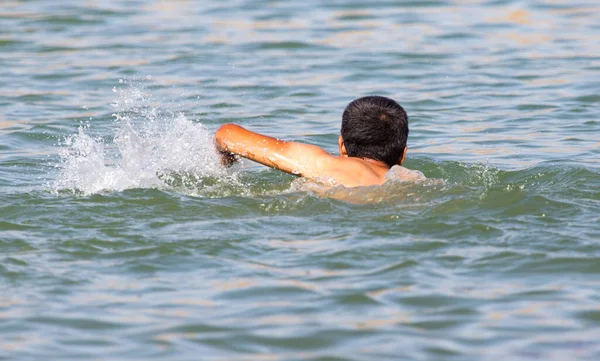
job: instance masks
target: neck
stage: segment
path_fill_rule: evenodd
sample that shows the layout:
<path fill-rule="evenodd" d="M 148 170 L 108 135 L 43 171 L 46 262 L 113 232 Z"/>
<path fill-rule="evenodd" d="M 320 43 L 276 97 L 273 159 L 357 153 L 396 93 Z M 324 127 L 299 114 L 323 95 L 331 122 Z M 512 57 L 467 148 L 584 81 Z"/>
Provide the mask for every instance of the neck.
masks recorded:
<path fill-rule="evenodd" d="M 385 162 L 369 158 L 360 158 L 363 160 L 374 165 L 378 166 L 383 168 L 390 169 L 390 166 L 386 163 Z"/>

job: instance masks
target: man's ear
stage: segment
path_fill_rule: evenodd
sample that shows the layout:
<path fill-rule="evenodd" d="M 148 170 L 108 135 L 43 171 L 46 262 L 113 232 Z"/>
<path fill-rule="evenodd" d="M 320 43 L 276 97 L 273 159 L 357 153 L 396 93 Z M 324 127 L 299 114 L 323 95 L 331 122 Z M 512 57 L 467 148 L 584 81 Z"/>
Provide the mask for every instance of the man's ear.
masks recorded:
<path fill-rule="evenodd" d="M 341 135 L 340 135 L 338 139 L 338 149 L 341 157 L 342 156 L 346 157 L 348 156 L 347 153 L 345 146 L 343 142 L 343 139 Z"/>
<path fill-rule="evenodd" d="M 397 165 L 400 165 L 401 166 L 405 159 L 406 154 L 408 147 L 409 146 L 405 146 L 405 147 L 402 154 L 397 163 Z"/>

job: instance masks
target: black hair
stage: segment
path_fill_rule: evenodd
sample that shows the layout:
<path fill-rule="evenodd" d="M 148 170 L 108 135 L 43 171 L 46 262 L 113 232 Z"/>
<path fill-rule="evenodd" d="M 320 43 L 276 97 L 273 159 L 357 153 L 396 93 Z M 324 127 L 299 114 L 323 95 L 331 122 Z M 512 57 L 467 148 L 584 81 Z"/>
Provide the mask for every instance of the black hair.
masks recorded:
<path fill-rule="evenodd" d="M 405 148 L 409 131 L 408 126 L 408 117 L 403 107 L 393 100 L 382 96 L 366 96 L 352 101 L 345 109 L 342 118 L 341 134 L 347 155 L 351 157 L 368 158 L 385 162 L 390 167 L 397 163 Z"/>

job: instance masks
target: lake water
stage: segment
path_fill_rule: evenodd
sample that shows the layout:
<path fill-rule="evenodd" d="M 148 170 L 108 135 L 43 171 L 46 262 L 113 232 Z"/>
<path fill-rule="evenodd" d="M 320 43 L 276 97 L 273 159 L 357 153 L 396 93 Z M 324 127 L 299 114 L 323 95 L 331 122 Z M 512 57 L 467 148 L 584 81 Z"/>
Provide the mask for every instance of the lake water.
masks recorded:
<path fill-rule="evenodd" d="M 185 0 L 26 1 L 2 0 L 0 9 L 0 360 L 600 360 L 600 8 L 598 1 L 538 0 L 365 1 Z M 314 143 L 334 153 L 343 109 L 353 99 L 370 93 L 393 97 L 406 108 L 411 122 L 406 166 L 446 183 L 398 185 L 364 195 L 366 203 L 318 197 L 292 188 L 293 177 L 247 162 L 226 171 L 217 165 L 212 146 L 212 132 L 227 121 L 285 139 Z"/>

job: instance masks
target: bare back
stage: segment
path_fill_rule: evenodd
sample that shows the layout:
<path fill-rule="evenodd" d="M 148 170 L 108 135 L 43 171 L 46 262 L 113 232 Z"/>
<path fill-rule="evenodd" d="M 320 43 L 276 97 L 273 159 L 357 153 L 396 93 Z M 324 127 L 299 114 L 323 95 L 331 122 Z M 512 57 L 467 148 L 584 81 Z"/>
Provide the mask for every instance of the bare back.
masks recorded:
<path fill-rule="evenodd" d="M 326 155 L 330 158 L 326 161 L 327 165 L 320 170 L 324 174 L 308 177 L 319 180 L 325 180 L 331 183 L 348 187 L 366 186 L 373 185 L 379 185 L 385 182 L 385 175 L 389 169 L 388 165 L 381 164 L 358 158 L 342 156 Z"/>

